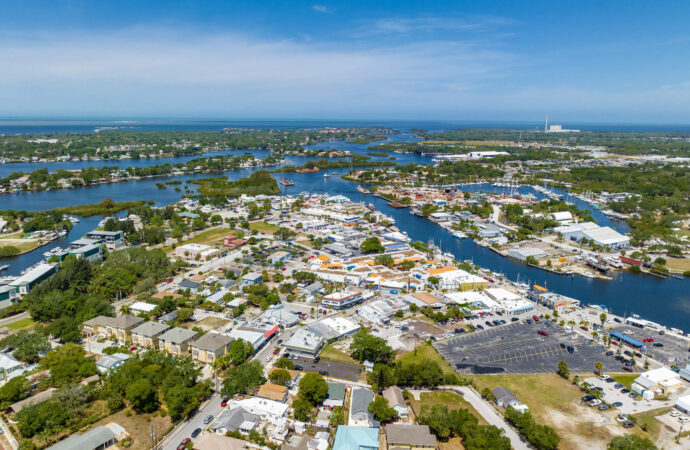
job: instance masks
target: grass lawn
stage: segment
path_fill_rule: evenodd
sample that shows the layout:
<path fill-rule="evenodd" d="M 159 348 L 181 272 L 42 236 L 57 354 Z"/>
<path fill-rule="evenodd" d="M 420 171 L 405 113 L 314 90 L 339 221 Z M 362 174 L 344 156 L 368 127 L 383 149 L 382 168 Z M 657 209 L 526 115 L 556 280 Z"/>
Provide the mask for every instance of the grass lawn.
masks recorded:
<path fill-rule="evenodd" d="M 199 327 L 206 331 L 210 331 L 214 329 L 218 328 L 230 322 L 230 320 L 222 319 L 214 317 L 208 317 L 196 322 L 190 322 L 188 328 L 190 329 L 193 327 Z"/>
<path fill-rule="evenodd" d="M 39 246 L 39 240 L 35 240 L 33 239 L 29 240 L 23 239 L 0 239 L 0 247 L 16 247 L 20 252 L 19 254 L 27 253 L 35 249 Z"/>
<path fill-rule="evenodd" d="M 185 244 L 190 243 L 194 243 L 206 245 L 222 244 L 225 237 L 229 235 L 236 235 L 236 231 L 225 228 L 218 229 L 211 229 L 200 233 L 196 236 L 187 241 L 184 242 Z"/>
<path fill-rule="evenodd" d="M 454 369 L 450 366 L 444 358 L 437 352 L 433 346 L 427 343 L 424 343 L 417 346 L 416 351 L 411 352 L 403 355 L 399 354 L 396 359 L 406 361 L 420 362 L 424 360 L 432 360 L 437 362 L 440 366 L 444 373 L 456 373 Z"/>
<path fill-rule="evenodd" d="M 484 425 L 488 424 L 482 417 L 461 395 L 449 392 L 437 391 L 435 392 L 421 392 L 419 401 L 411 397 L 410 402 L 416 415 L 422 414 L 424 408 L 430 408 L 437 405 L 447 406 L 449 410 L 467 409 L 468 410 L 479 419 L 479 424 Z"/>
<path fill-rule="evenodd" d="M 153 429 L 159 441 L 172 425 L 172 421 L 168 416 L 162 417 L 155 414 L 132 414 L 127 417 L 126 410 L 122 410 L 109 416 L 94 424 L 93 427 L 113 422 L 117 423 L 123 427 L 129 434 L 132 439 L 132 444 L 129 448 L 133 450 L 143 450 L 151 448 L 151 425 L 153 425 Z"/>
<path fill-rule="evenodd" d="M 678 258 L 666 257 L 667 263 L 667 267 L 671 270 L 683 272 L 690 270 L 690 258 Z"/>
<path fill-rule="evenodd" d="M 346 363 L 359 365 L 359 362 L 346 353 L 344 351 L 334 347 L 332 343 L 324 347 L 319 355 L 321 359 L 334 361 Z"/>
<path fill-rule="evenodd" d="M 264 221 L 260 221 L 258 222 L 254 222 L 250 223 L 250 229 L 255 230 L 261 233 L 268 234 L 272 234 L 276 232 L 279 228 L 278 226 L 270 224 Z"/>
<path fill-rule="evenodd" d="M 643 412 L 643 413 L 629 415 L 640 427 L 655 436 L 659 436 L 663 423 L 656 419 L 657 416 L 668 413 L 673 408 L 667 407 L 665 408 L 660 408 Z"/>
<path fill-rule="evenodd" d="M 5 325 L 9 328 L 13 330 L 31 329 L 35 326 L 35 322 L 30 318 L 25 318 L 18 321 Z"/>
<path fill-rule="evenodd" d="M 624 384 L 626 388 L 630 388 L 634 380 L 639 377 L 639 374 L 633 374 L 629 375 L 625 374 L 620 374 L 618 375 L 612 375 L 612 378 L 618 383 Z"/>

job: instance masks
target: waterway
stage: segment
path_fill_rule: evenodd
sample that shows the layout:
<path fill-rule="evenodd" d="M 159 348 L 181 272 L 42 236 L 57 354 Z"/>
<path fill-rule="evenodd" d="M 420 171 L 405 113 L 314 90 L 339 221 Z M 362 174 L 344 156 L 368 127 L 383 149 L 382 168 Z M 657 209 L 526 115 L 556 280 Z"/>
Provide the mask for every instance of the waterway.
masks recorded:
<path fill-rule="evenodd" d="M 471 260 L 475 264 L 505 275 L 508 279 L 535 282 L 551 290 L 580 300 L 585 304 L 601 304 L 620 315 L 636 313 L 645 318 L 673 327 L 690 330 L 690 298 L 687 281 L 621 273 L 612 281 L 560 276 L 527 266 L 501 256 L 485 248 L 475 245 L 471 239 L 459 240 L 450 233 L 425 219 L 409 214 L 409 209 L 396 209 L 388 206 L 384 200 L 356 191 L 357 184 L 339 178 L 347 169 L 329 170 L 333 177 L 324 178 L 323 172 L 297 174 L 293 173 L 277 174 L 276 178 L 286 178 L 295 182 L 295 186 L 283 188 L 284 193 L 293 194 L 305 191 L 333 195 L 343 194 L 355 201 L 373 203 L 377 209 L 394 218 L 397 226 L 413 239 L 425 242 L 432 241 L 446 251 L 451 252 L 459 260 Z M 128 182 L 98 185 L 63 191 L 27 192 L 0 196 L 0 209 L 42 210 L 63 206 L 95 203 L 105 198 L 112 198 L 117 201 L 134 200 L 153 200 L 159 205 L 179 201 L 183 192 L 175 192 L 173 185 L 162 191 L 156 187 L 156 183 L 173 179 L 184 181 L 209 176 L 203 173 L 176 177 L 155 178 Z M 43 252 L 57 246 L 64 247 L 70 241 L 95 228 L 101 217 L 82 219 L 66 237 L 27 254 L 3 260 L 2 264 L 11 264 L 9 274 L 18 274 L 22 269 L 43 259 Z M 331 148 L 346 149 L 358 154 L 367 154 L 369 146 L 337 142 L 319 143 L 313 148 Z M 430 162 L 430 158 L 407 154 L 391 154 L 400 165 L 415 162 Z M 602 225 L 609 225 L 623 232 L 627 229 L 624 223 L 612 222 L 597 210 L 593 210 L 594 218 Z M 258 169 L 243 169 L 225 173 L 229 179 L 239 179 Z M 485 185 L 464 187 L 464 189 L 500 192 L 506 189 Z M 411 134 L 405 133 L 389 138 L 393 140 L 415 140 Z M 299 165 L 311 158 L 288 157 L 290 164 Z M 160 164 L 161 160 L 138 160 L 139 164 Z M 583 208 L 592 208 L 585 203 L 574 198 L 574 203 Z M 521 192 L 531 192 L 540 197 L 542 196 L 527 187 L 520 187 Z M 121 161 L 125 167 L 135 161 Z M 261 157 L 261 151 L 252 151 L 257 157 Z M 48 169 L 53 170 L 54 165 L 48 164 Z M 373 160 L 389 158 L 372 157 Z M 106 166 L 111 162 L 99 162 Z M 61 164 L 81 164 L 65 162 Z"/>

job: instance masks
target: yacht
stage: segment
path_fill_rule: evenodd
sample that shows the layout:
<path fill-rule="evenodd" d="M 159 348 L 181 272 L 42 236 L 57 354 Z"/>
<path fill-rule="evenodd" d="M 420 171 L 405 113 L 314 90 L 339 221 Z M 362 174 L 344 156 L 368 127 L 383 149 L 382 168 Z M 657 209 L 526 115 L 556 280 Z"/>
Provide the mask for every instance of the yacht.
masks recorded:
<path fill-rule="evenodd" d="M 459 239 L 464 239 L 468 237 L 466 234 L 460 231 L 457 231 L 453 233 L 453 237 L 454 236 Z"/>
<path fill-rule="evenodd" d="M 9 265 L 0 265 L 0 272 L 4 271 L 9 269 Z"/>

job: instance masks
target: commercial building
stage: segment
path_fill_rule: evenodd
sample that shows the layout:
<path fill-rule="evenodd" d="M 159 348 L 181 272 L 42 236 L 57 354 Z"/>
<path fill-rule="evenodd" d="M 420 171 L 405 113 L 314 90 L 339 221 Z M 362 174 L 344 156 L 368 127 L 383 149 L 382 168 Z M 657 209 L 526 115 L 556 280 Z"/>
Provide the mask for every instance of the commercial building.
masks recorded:
<path fill-rule="evenodd" d="M 16 287 L 7 285 L 2 285 L 0 288 L 0 310 L 8 307 L 19 300 Z"/>
<path fill-rule="evenodd" d="M 336 292 L 322 297 L 322 305 L 330 307 L 334 309 L 340 310 L 348 308 L 358 303 L 361 303 L 363 299 L 361 291 L 351 290 Z"/>
<path fill-rule="evenodd" d="M 676 409 L 680 411 L 685 414 L 690 414 L 690 395 L 686 395 L 681 397 L 676 400 L 674 405 Z"/>
<path fill-rule="evenodd" d="M 287 341 L 283 343 L 283 347 L 288 350 L 295 353 L 311 356 L 315 356 L 324 345 L 324 339 L 323 337 L 304 328 L 299 328 Z"/>
<path fill-rule="evenodd" d="M 526 262 L 528 258 L 533 258 L 538 260 L 547 256 L 547 253 L 541 249 L 534 247 L 524 247 L 520 248 L 514 249 L 509 250 L 507 256 L 514 259 L 524 262 Z"/>
<path fill-rule="evenodd" d="M 262 274 L 255 272 L 249 272 L 242 277 L 240 283 L 239 287 L 242 288 L 244 287 L 258 284 L 262 282 Z"/>
<path fill-rule="evenodd" d="M 275 264 L 283 262 L 287 260 L 289 256 L 289 253 L 285 251 L 278 251 L 268 256 L 267 261 L 271 264 Z"/>
<path fill-rule="evenodd" d="M 444 306 L 445 302 L 439 298 L 431 294 L 426 292 L 421 291 L 410 295 L 411 299 L 409 299 L 420 307 L 428 307 L 436 309 Z"/>
<path fill-rule="evenodd" d="M 90 232 L 85 235 L 88 239 L 96 240 L 102 242 L 109 249 L 116 249 L 124 246 L 124 233 L 121 231 L 99 231 L 95 230 Z"/>
<path fill-rule="evenodd" d="M 576 241 L 587 239 L 600 246 L 620 249 L 629 246 L 629 237 L 623 235 L 614 230 L 609 227 L 602 227 L 592 222 L 585 222 L 583 223 L 573 224 L 557 227 L 553 231 L 562 235 L 564 239 Z"/>
<path fill-rule="evenodd" d="M 437 287 L 441 289 L 450 289 L 463 291 L 468 290 L 478 290 L 488 288 L 488 281 L 480 277 L 471 274 L 465 271 L 452 266 L 447 267 L 430 269 L 424 273 L 423 277 L 427 284 L 434 284 L 429 280 L 438 279 L 438 283 Z"/>
<path fill-rule="evenodd" d="M 410 303 L 403 298 L 405 297 L 396 297 L 377 300 L 362 306 L 357 309 L 357 314 L 367 320 L 374 323 L 383 325 L 389 323 L 391 318 L 400 310 L 404 313 L 409 311 Z"/>
<path fill-rule="evenodd" d="M 437 439 L 430 431 L 428 425 L 419 425 L 397 424 L 393 423 L 386 426 L 386 431 L 385 429 L 387 450 L 416 450 L 437 449 Z"/>
<path fill-rule="evenodd" d="M 225 355 L 229 350 L 233 339 L 227 336 L 212 332 L 210 332 L 205 334 L 191 344 L 191 348 L 192 358 L 197 361 L 209 364 L 212 364 L 216 359 Z"/>
<path fill-rule="evenodd" d="M 69 250 L 68 254 L 78 259 L 83 258 L 90 262 L 99 261 L 103 260 L 102 246 L 99 244 L 89 244 L 77 248 Z"/>
<path fill-rule="evenodd" d="M 196 337 L 198 333 L 195 331 L 184 328 L 172 328 L 159 337 L 159 345 L 160 349 L 177 356 L 186 355 L 189 351 L 190 344 Z"/>
<path fill-rule="evenodd" d="M 655 395 L 668 394 L 679 390 L 683 388 L 683 383 L 679 374 L 665 367 L 662 367 L 642 373 L 639 377 L 635 379 L 631 387 L 632 390 L 642 395 L 646 399 L 653 399 Z"/>
<path fill-rule="evenodd" d="M 247 411 L 260 417 L 265 420 L 270 421 L 275 423 L 285 416 L 289 408 L 287 404 L 271 400 L 255 397 L 250 398 L 241 400 L 235 400 L 231 402 L 232 407 L 239 406 Z"/>
<path fill-rule="evenodd" d="M 157 322 L 149 321 L 138 326 L 131 331 L 132 338 L 132 342 L 136 345 L 143 347 L 157 349 L 159 344 L 158 338 L 164 333 L 170 329 L 169 325 Z"/>
<path fill-rule="evenodd" d="M 338 339 L 350 336 L 358 332 L 361 328 L 359 325 L 343 317 L 329 317 L 306 326 L 306 329 L 322 337 L 327 341 L 333 339 Z"/>
<path fill-rule="evenodd" d="M 21 296 L 25 295 L 34 287 L 58 271 L 58 266 L 54 264 L 49 264 L 43 263 L 36 266 L 10 283 L 9 286 L 15 288 L 17 295 Z"/>
<path fill-rule="evenodd" d="M 180 246 L 175 249 L 175 256 L 178 258 L 190 260 L 196 260 L 205 261 L 211 258 L 219 256 L 219 251 L 211 246 L 193 243 Z"/>

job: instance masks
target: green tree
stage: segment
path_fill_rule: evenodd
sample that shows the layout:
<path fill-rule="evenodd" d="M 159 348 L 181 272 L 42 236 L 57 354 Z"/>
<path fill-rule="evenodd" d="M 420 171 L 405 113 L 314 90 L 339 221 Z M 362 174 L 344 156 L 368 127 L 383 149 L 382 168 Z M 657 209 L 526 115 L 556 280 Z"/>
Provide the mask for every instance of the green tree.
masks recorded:
<path fill-rule="evenodd" d="M 648 439 L 632 434 L 627 434 L 622 436 L 617 436 L 612 439 L 608 445 L 608 450 L 655 450 L 658 448 Z"/>
<path fill-rule="evenodd" d="M 287 369 L 291 370 L 295 368 L 295 366 L 294 362 L 287 358 L 283 357 L 279 358 L 274 365 L 274 367 Z"/>
<path fill-rule="evenodd" d="M 85 350 L 79 345 L 73 343 L 69 343 L 58 347 L 48 352 L 46 356 L 38 363 L 40 367 L 49 371 L 51 383 L 56 386 L 61 386 L 68 383 L 80 381 L 82 379 L 97 373 L 97 369 L 95 363 L 92 359 L 85 356 Z"/>
<path fill-rule="evenodd" d="M 179 420 L 186 417 L 200 405 L 198 391 L 192 387 L 176 385 L 169 388 L 166 392 L 164 397 L 168 411 L 168 412 L 173 420 Z"/>
<path fill-rule="evenodd" d="M 352 356 L 359 361 L 363 361 L 367 360 L 376 363 L 387 363 L 393 360 L 394 354 L 392 348 L 388 345 L 384 339 L 372 335 L 363 329 L 354 335 L 353 341 L 350 346 L 352 352 Z"/>
<path fill-rule="evenodd" d="M 265 382 L 265 378 L 263 375 L 263 367 L 259 361 L 249 361 L 229 369 L 223 384 L 222 393 L 227 397 L 231 397 L 237 394 L 247 394 L 257 386 Z"/>
<path fill-rule="evenodd" d="M 240 339 L 235 339 L 232 343 L 228 353 L 234 364 L 237 365 L 241 364 L 248 360 L 253 354 L 254 350 L 252 344 L 244 340 Z"/>
<path fill-rule="evenodd" d="M 398 417 L 396 410 L 390 407 L 388 403 L 388 400 L 383 397 L 379 396 L 370 403 L 368 407 L 368 411 L 373 415 L 376 420 L 380 422 L 385 423 L 389 422 Z"/>
<path fill-rule="evenodd" d="M 320 374 L 312 372 L 307 372 L 302 378 L 299 383 L 299 397 L 307 401 L 314 406 L 321 404 L 326 397 L 328 390 L 328 385 L 324 378 Z"/>
<path fill-rule="evenodd" d="M 601 372 L 603 368 L 603 363 L 599 361 L 598 361 L 596 362 L 595 363 L 595 369 L 596 373 L 601 373 Z"/>
<path fill-rule="evenodd" d="M 313 408 L 312 404 L 308 401 L 302 398 L 298 398 L 294 400 L 293 404 L 295 419 L 301 421 L 307 421 L 309 417 L 310 413 Z"/>
<path fill-rule="evenodd" d="M 0 347 L 13 347 L 13 356 L 19 360 L 28 363 L 34 363 L 38 361 L 40 355 L 50 351 L 50 345 L 47 336 L 43 333 L 24 330 L 19 331 L 0 340 Z"/>
<path fill-rule="evenodd" d="M 149 413 L 157 410 L 159 405 L 157 393 L 156 389 L 146 379 L 140 379 L 129 385 L 126 390 L 126 397 L 128 401 L 132 406 L 134 410 L 140 413 Z"/>
<path fill-rule="evenodd" d="M 387 364 L 375 364 L 372 372 L 367 375 L 367 379 L 375 391 L 380 392 L 395 384 L 395 375 L 393 367 Z"/>
<path fill-rule="evenodd" d="M 388 267 L 392 267 L 394 262 L 393 258 L 389 255 L 379 255 L 374 258 L 374 262 L 378 265 L 382 265 Z"/>
<path fill-rule="evenodd" d="M 287 370 L 278 368 L 272 371 L 269 375 L 269 379 L 272 383 L 281 385 L 285 386 L 289 383 L 292 378 L 290 374 Z"/>
<path fill-rule="evenodd" d="M 376 237 L 371 237 L 364 240 L 360 246 L 360 250 L 365 254 L 376 253 L 384 253 L 385 249 L 381 244 L 380 240 Z"/>
<path fill-rule="evenodd" d="M 602 325 L 603 326 L 607 319 L 607 314 L 602 312 L 599 316 L 600 320 L 600 321 Z"/>
<path fill-rule="evenodd" d="M 5 409 L 11 404 L 21 400 L 27 397 L 31 389 L 31 384 L 25 376 L 17 376 L 8 380 L 0 389 L 0 408 Z"/>
<path fill-rule="evenodd" d="M 563 378 L 567 379 L 569 376 L 569 370 L 567 362 L 563 360 L 561 360 L 560 362 L 559 360 L 557 374 Z"/>

